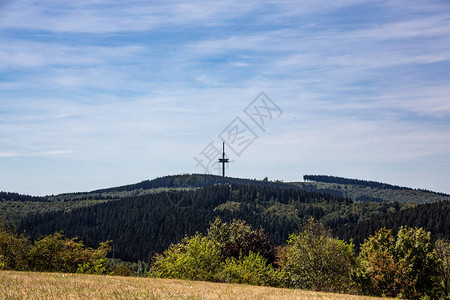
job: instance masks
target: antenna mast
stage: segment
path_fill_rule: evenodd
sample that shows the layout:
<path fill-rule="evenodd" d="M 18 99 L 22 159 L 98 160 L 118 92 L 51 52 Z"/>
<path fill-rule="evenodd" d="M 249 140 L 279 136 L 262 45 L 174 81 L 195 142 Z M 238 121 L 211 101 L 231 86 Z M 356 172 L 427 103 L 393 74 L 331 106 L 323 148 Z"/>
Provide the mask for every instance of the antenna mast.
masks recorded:
<path fill-rule="evenodd" d="M 222 158 L 219 158 L 219 163 L 222 163 L 222 176 L 225 177 L 225 164 L 230 162 L 228 158 L 225 158 L 225 142 L 223 142 L 223 147 Z"/>

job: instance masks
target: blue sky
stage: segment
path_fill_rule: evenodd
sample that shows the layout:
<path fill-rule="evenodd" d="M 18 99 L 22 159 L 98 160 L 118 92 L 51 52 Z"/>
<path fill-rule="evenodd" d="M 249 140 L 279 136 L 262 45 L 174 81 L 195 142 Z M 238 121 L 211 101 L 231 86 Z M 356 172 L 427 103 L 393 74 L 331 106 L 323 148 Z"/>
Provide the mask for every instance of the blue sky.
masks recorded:
<path fill-rule="evenodd" d="M 0 190 L 39 195 L 90 190 L 132 183 L 165 175 L 206 172 L 195 161 L 211 142 L 218 148 L 222 145 L 220 136 L 238 116 L 257 137 L 238 156 L 228 149 L 231 163 L 227 171 L 228 176 L 289 181 L 299 181 L 304 174 L 324 174 L 371 180 L 450 193 L 450 3 L 446 1 L 152 1 L 21 1 L 0 1 Z M 243 110 L 263 91 L 283 113 L 270 116 L 263 131 Z"/>

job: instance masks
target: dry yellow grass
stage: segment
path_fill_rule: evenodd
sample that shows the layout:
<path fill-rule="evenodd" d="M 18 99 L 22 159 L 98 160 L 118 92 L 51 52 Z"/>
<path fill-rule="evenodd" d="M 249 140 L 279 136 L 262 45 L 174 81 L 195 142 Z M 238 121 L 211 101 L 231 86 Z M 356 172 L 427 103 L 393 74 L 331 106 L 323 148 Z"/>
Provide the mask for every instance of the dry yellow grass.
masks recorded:
<path fill-rule="evenodd" d="M 163 279 L 103 276 L 72 274 L 0 271 L 0 299 L 259 299 L 333 299 L 376 299 L 374 298 L 350 295 L 322 293 L 298 290 L 230 284 Z"/>

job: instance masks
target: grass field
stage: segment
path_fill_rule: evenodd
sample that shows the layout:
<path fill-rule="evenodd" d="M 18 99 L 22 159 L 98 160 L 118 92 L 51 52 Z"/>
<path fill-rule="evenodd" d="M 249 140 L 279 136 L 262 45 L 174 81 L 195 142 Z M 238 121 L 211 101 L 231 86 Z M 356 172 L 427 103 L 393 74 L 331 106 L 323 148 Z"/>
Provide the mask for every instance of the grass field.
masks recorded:
<path fill-rule="evenodd" d="M 380 298 L 374 298 L 340 294 L 321 293 L 309 291 L 229 284 L 163 279 L 87 275 L 77 274 L 43 273 L 0 271 L 0 299 L 259 299 L 376 299 Z"/>

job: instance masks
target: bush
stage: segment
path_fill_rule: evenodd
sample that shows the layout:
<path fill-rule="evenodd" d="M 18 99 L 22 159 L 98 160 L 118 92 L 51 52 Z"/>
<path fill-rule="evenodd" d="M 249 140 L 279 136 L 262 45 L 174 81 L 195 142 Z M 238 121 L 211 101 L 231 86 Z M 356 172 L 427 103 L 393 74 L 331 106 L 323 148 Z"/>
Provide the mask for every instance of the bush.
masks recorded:
<path fill-rule="evenodd" d="M 209 229 L 206 238 L 199 233 L 191 237 L 187 237 L 180 243 L 171 245 L 163 254 L 157 255 L 153 263 L 150 276 L 196 280 L 219 281 L 233 283 L 241 283 L 278 286 L 281 281 L 281 272 L 275 270 L 271 264 L 275 257 L 275 246 L 269 240 L 262 230 L 255 231 L 243 221 L 235 220 L 230 223 L 223 222 L 217 217 Z M 267 257 L 271 259 L 269 263 Z"/>
<path fill-rule="evenodd" d="M 437 240 L 434 247 L 438 257 L 441 263 L 441 272 L 442 276 L 441 283 L 442 289 L 443 289 L 448 298 L 450 298 L 450 243 L 448 240 L 442 239 L 438 239 L 440 240 Z"/>
<path fill-rule="evenodd" d="M 10 228 L 4 225 L 0 225 L 0 269 L 15 270 L 25 270 L 47 272 L 67 272 L 71 273 L 78 272 L 83 272 L 99 274 L 104 274 L 106 270 L 106 256 L 110 249 L 109 242 L 103 243 L 96 249 L 88 248 L 75 238 L 71 239 L 65 238 L 63 234 L 59 232 L 52 235 L 45 236 L 31 243 L 28 238 L 22 234 L 17 234 Z"/>
<path fill-rule="evenodd" d="M 350 277 L 351 270 L 355 264 L 353 245 L 332 237 L 327 229 L 321 224 L 313 219 L 310 219 L 301 232 L 291 235 L 288 241 L 288 245 L 280 263 L 290 286 L 303 289 L 311 289 L 319 291 L 334 292 L 349 292 L 353 290 L 352 283 Z"/>
<path fill-rule="evenodd" d="M 108 272 L 108 268 L 107 260 L 106 258 L 102 258 L 94 261 L 84 261 L 83 263 L 79 264 L 76 273 L 89 274 L 102 275 L 106 275 Z"/>
<path fill-rule="evenodd" d="M 216 243 L 219 247 L 224 248 L 226 244 L 235 243 L 235 242 L 243 240 L 248 234 L 252 232 L 252 228 L 245 221 L 239 220 L 234 219 L 232 223 L 224 222 L 217 216 L 214 221 L 210 225 L 207 236 Z"/>
<path fill-rule="evenodd" d="M 217 280 L 222 282 L 233 283 L 258 285 L 275 286 L 280 286 L 283 277 L 280 271 L 274 269 L 272 265 L 267 263 L 267 260 L 258 253 L 249 252 L 247 256 L 240 255 L 239 258 L 231 257 L 227 258 L 221 267 L 216 277 Z"/>
<path fill-rule="evenodd" d="M 429 232 L 425 232 L 422 228 L 415 228 L 401 227 L 396 238 L 392 235 L 391 231 L 384 228 L 379 230 L 374 236 L 369 237 L 361 247 L 361 252 L 358 258 L 359 263 L 359 267 L 353 272 L 352 277 L 357 284 L 361 293 L 382 296 L 387 296 L 414 299 L 418 299 L 424 297 L 438 298 L 442 296 L 444 292 L 442 284 L 442 272 L 443 268 L 442 263 L 432 245 Z"/>
<path fill-rule="evenodd" d="M 243 255 L 243 256 L 247 255 L 251 252 L 258 253 L 266 259 L 270 264 L 274 263 L 276 255 L 276 245 L 270 241 L 268 235 L 264 233 L 264 229 L 254 230 L 244 221 L 234 219 L 232 223 L 223 222 L 217 217 L 213 223 L 211 223 L 208 233 L 208 237 L 212 239 L 221 249 L 224 257 L 231 257 L 238 258 Z"/>
<path fill-rule="evenodd" d="M 215 243 L 209 239 L 197 233 L 195 236 L 185 238 L 178 244 L 173 244 L 162 254 L 157 255 L 153 264 L 150 275 L 158 277 L 197 280 L 213 281 L 222 261 L 221 251 Z"/>
<path fill-rule="evenodd" d="M 28 239 L 23 235 L 16 235 L 12 229 L 2 224 L 0 227 L 0 270 L 29 270 L 28 261 L 28 257 L 31 245 Z"/>
<path fill-rule="evenodd" d="M 65 236 L 59 232 L 52 235 L 45 236 L 35 241 L 30 251 L 30 269 L 34 271 L 40 271 L 78 273 L 103 274 L 106 272 L 106 256 L 110 249 L 109 242 L 103 243 L 96 249 L 89 248 L 85 247 L 83 243 L 75 238 L 70 239 L 63 237 Z"/>

